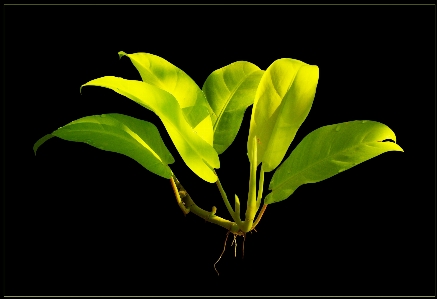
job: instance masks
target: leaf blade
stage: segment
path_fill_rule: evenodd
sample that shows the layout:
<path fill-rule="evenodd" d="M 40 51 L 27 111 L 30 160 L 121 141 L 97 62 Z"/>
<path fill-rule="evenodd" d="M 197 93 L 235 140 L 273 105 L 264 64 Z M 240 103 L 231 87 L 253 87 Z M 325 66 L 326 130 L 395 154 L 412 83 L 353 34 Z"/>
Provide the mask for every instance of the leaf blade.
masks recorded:
<path fill-rule="evenodd" d="M 242 122 L 245 110 L 253 103 L 257 87 L 264 71 L 252 63 L 244 61 L 238 61 L 210 73 L 202 88 L 208 102 L 213 112 L 212 118 L 214 138 L 214 147 L 219 154 L 223 153 L 234 141 Z"/>
<path fill-rule="evenodd" d="M 273 171 L 281 162 L 297 131 L 309 113 L 314 97 L 319 75 L 319 71 L 317 66 L 307 64 L 298 60 L 287 58 L 277 60 L 271 64 L 262 77 L 257 90 L 252 110 L 248 142 L 248 150 L 249 154 L 253 150 L 250 141 L 256 135 L 258 139 L 258 164 L 263 163 L 265 172 Z"/>
<path fill-rule="evenodd" d="M 297 146 L 290 155 L 280 166 L 275 172 L 269 185 L 269 190 L 272 190 L 265 199 L 265 203 L 272 203 L 281 201 L 287 198 L 300 186 L 304 184 L 322 181 L 370 159 L 388 151 L 404 151 L 396 142 L 396 137 L 393 131 L 387 126 L 381 123 L 373 121 L 352 121 L 343 123 L 325 126 L 317 129 L 307 135 Z M 395 141 L 393 142 L 383 142 L 388 139 Z"/>
<path fill-rule="evenodd" d="M 57 137 L 69 141 L 86 143 L 99 149 L 122 154 L 131 158 L 150 171 L 162 177 L 169 179 L 172 173 L 168 165 L 174 163 L 174 158 L 164 144 L 157 128 L 151 123 L 128 116 L 120 114 L 107 114 L 87 116 L 71 122 L 66 125 L 43 137 L 36 142 L 34 148 L 35 152 L 44 142 L 53 137 Z"/>

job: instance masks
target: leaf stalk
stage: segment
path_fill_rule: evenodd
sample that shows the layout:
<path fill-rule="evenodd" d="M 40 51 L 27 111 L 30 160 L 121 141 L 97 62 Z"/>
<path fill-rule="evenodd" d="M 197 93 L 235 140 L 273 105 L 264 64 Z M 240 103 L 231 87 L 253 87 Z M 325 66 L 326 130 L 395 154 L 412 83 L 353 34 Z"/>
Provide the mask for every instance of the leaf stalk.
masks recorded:
<path fill-rule="evenodd" d="M 232 218 L 237 225 L 241 228 L 243 225 L 243 223 L 239 217 L 240 216 L 237 217 L 230 203 L 222 186 L 217 174 L 214 169 L 214 173 L 216 174 L 217 178 L 216 184 L 219 190 L 225 204 Z"/>
<path fill-rule="evenodd" d="M 267 205 L 268 204 L 264 204 L 255 222 L 254 222 L 252 227 L 251 230 L 254 230 L 257 224 L 258 224 L 262 217 L 266 209 Z"/>
<path fill-rule="evenodd" d="M 257 160 L 257 139 L 255 135 L 252 140 L 252 158 L 250 161 L 250 169 L 249 190 L 247 202 L 246 216 L 245 220 L 243 224 L 242 231 L 246 233 L 251 230 L 257 209 L 256 206 L 256 182 Z"/>

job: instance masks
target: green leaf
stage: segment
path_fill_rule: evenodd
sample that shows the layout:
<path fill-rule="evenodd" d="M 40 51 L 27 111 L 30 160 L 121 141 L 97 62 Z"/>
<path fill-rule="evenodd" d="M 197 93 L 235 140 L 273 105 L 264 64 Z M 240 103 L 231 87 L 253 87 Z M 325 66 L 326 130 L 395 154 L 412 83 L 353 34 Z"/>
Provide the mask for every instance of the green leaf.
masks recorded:
<path fill-rule="evenodd" d="M 403 151 L 401 147 L 396 143 L 396 137 L 393 131 L 387 126 L 381 123 L 373 121 L 353 121 L 343 123 L 325 126 L 317 129 L 307 135 L 297 146 L 290 155 L 280 166 L 275 172 L 272 178 L 268 189 L 273 191 L 265 197 L 265 203 L 268 204 L 281 201 L 287 198 L 300 186 L 307 183 L 315 183 L 326 179 L 357 165 L 358 164 L 388 151 Z M 393 140 L 393 142 L 386 141 Z"/>
<path fill-rule="evenodd" d="M 64 140 L 85 143 L 102 150 L 123 154 L 133 159 L 151 172 L 168 179 L 171 177 L 172 173 L 168 165 L 174 163 L 174 159 L 162 140 L 158 130 L 152 123 L 121 114 L 103 114 L 84 117 L 74 121 L 39 139 L 35 144 L 34 149 L 35 155 L 38 148 L 44 142 L 53 137 L 58 137 Z"/>
<path fill-rule="evenodd" d="M 196 130 L 198 135 L 211 145 L 213 144 L 213 134 L 212 123 L 210 115 L 212 111 L 202 91 L 196 83 L 185 72 L 161 57 L 147 53 L 140 53 L 128 54 L 120 50 L 119 57 L 127 56 L 131 61 L 138 71 L 143 81 L 168 92 L 174 96 L 182 109 L 184 116 L 192 128 Z"/>
<path fill-rule="evenodd" d="M 246 108 L 253 103 L 257 87 L 264 71 L 252 63 L 244 61 L 238 61 L 212 72 L 208 77 L 203 85 L 202 89 L 214 113 L 212 117 L 214 137 L 214 147 L 219 154 L 223 153 L 233 142 L 238 132 L 242 122 Z"/>
<path fill-rule="evenodd" d="M 211 167 L 219 169 L 220 165 L 218 155 L 214 148 L 198 135 L 185 119 L 183 115 L 180 107 L 174 96 L 167 92 L 144 82 L 133 80 L 127 80 L 119 77 L 106 76 L 91 81 L 81 86 L 99 86 L 111 89 L 118 93 L 123 95 L 155 113 L 160 118 L 164 125 L 177 150 L 188 167 L 201 178 L 208 182 L 214 182 L 218 179 Z"/>
<path fill-rule="evenodd" d="M 271 171 L 277 167 L 284 157 L 297 131 L 309 113 L 314 98 L 319 75 L 319 71 L 317 66 L 310 65 L 294 59 L 285 58 L 277 60 L 271 64 L 262 77 L 257 90 L 253 106 L 248 141 L 247 145 L 250 158 L 251 156 L 252 147 L 251 142 L 255 135 L 258 139 L 258 164 L 263 163 L 265 172 Z"/>

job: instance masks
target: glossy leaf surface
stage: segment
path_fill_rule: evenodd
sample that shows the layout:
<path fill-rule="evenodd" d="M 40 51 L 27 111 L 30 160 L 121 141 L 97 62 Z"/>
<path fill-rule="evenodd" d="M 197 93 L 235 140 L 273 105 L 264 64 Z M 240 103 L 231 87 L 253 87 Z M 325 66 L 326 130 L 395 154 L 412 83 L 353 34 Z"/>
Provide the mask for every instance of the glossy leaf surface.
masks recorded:
<path fill-rule="evenodd" d="M 257 90 L 253 106 L 248 141 L 248 152 L 250 158 L 252 149 L 251 140 L 255 135 L 258 139 L 258 153 L 257 157 L 258 164 L 263 163 L 265 173 L 271 171 L 277 167 L 284 157 L 297 131 L 309 113 L 314 98 L 319 75 L 319 71 L 317 66 L 309 65 L 298 60 L 286 58 L 276 60 L 271 64 L 262 77 Z"/>
<path fill-rule="evenodd" d="M 183 112 L 184 116 L 192 128 L 194 128 L 199 136 L 200 136 L 211 145 L 213 144 L 213 132 L 211 116 L 212 111 L 202 91 L 196 83 L 185 72 L 161 57 L 148 53 L 139 53 L 129 54 L 119 51 L 119 57 L 127 56 L 131 61 L 138 71 L 143 81 L 168 92 L 174 96 L 178 102 Z"/>
<path fill-rule="evenodd" d="M 98 86 L 105 87 L 125 96 L 157 114 L 163 123 L 176 148 L 184 161 L 191 170 L 207 182 L 214 182 L 218 179 L 211 168 L 220 168 L 218 155 L 214 148 L 198 135 L 195 131 L 188 123 L 184 117 L 178 103 L 172 94 L 144 82 L 133 80 L 128 80 L 117 77 L 107 76 L 90 81 L 82 86 Z"/>
<path fill-rule="evenodd" d="M 353 121 L 321 127 L 308 134 L 297 146 L 290 155 L 280 166 L 275 172 L 272 178 L 268 189 L 273 191 L 265 197 L 265 203 L 269 204 L 281 201 L 287 198 L 300 186 L 304 184 L 318 182 L 322 181 L 372 158 L 388 151 L 403 151 L 401 147 L 396 143 L 396 137 L 393 131 L 387 126 L 381 123 L 373 121 Z M 387 140 L 393 140 L 393 143 Z"/>
<path fill-rule="evenodd" d="M 264 71 L 252 63 L 244 61 L 238 61 L 210 73 L 203 86 L 202 89 L 213 111 L 212 118 L 214 138 L 213 146 L 219 154 L 223 153 L 233 142 L 238 132 L 242 122 L 246 108 L 253 103 L 257 87 Z"/>
<path fill-rule="evenodd" d="M 173 163 L 174 159 L 162 140 L 158 130 L 152 123 L 121 114 L 104 114 L 98 115 L 83 117 L 68 124 L 43 137 L 35 143 L 34 150 L 35 154 L 40 145 L 52 137 L 58 137 L 64 140 L 85 143 L 102 150 L 123 154 L 133 159 L 150 171 L 162 177 L 169 179 L 172 173 L 168 165 Z"/>

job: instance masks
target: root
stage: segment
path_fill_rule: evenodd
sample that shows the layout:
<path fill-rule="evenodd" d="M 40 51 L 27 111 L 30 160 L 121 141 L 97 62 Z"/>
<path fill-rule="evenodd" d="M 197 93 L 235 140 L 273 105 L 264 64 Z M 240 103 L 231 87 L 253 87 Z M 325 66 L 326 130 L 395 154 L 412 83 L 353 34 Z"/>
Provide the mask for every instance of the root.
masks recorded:
<path fill-rule="evenodd" d="M 245 233 L 243 236 L 243 241 L 242 254 L 242 258 L 244 258 L 244 247 L 246 235 Z"/>
<path fill-rule="evenodd" d="M 235 250 L 234 257 L 236 257 L 236 252 L 237 244 L 236 239 L 237 235 L 234 234 L 234 238 L 231 244 L 231 247 L 234 243 L 235 245 Z"/>
<path fill-rule="evenodd" d="M 216 268 L 215 266 L 217 263 L 221 258 L 224 252 L 225 252 L 226 244 L 227 239 L 230 232 L 229 230 L 226 235 L 226 238 L 224 243 L 224 247 L 222 252 L 218 260 L 215 262 L 214 267 L 214 268 L 218 275 L 219 275 L 219 273 Z"/>
<path fill-rule="evenodd" d="M 226 235 L 226 239 L 225 239 L 223 251 L 218 259 L 214 264 L 214 268 L 218 275 L 219 275 L 219 273 L 216 268 L 215 266 L 221 258 L 224 253 L 226 248 L 226 243 L 230 232 L 232 231 L 228 231 Z M 237 236 L 241 235 L 239 234 L 234 234 L 234 237 L 232 242 L 230 246 L 235 245 L 234 257 L 236 257 L 237 247 Z M 242 258 L 244 258 L 244 247 L 246 235 L 247 234 L 243 233 L 243 241 L 242 254 Z"/>

